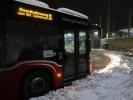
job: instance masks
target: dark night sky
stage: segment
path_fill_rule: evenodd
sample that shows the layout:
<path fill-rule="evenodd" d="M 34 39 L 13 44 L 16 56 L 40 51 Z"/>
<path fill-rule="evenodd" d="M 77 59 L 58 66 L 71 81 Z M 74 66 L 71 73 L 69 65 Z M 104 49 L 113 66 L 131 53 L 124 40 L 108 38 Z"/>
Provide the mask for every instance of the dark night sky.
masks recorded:
<path fill-rule="evenodd" d="M 101 23 L 103 24 L 101 24 L 104 30 L 106 30 L 107 22 L 107 11 L 108 5 L 107 0 L 43 0 L 41 1 L 45 1 L 49 6 L 53 8 L 66 7 L 80 12 L 89 16 L 91 23 L 95 24 L 97 24 L 95 23 L 100 24 L 100 15 L 101 17 Z M 112 27 L 114 23 L 114 28 L 116 31 L 122 28 L 124 28 L 128 27 L 129 10 L 129 8 L 132 8 L 132 20 L 131 22 L 133 27 L 133 0 L 110 0 L 111 2 L 111 30 L 113 29 Z"/>

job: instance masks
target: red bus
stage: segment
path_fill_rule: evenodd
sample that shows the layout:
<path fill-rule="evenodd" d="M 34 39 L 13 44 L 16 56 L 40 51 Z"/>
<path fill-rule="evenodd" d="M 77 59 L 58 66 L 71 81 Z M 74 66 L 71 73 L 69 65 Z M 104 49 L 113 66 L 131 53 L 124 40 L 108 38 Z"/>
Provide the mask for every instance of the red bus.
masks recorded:
<path fill-rule="evenodd" d="M 2 9 L 0 21 L 0 63 L 0 100 L 27 100 L 32 97 L 35 97 L 43 95 L 51 89 L 56 89 L 61 87 L 74 80 L 85 76 L 90 74 L 90 63 L 89 61 L 90 57 L 89 55 L 91 50 L 90 46 L 89 33 L 90 30 L 95 30 L 91 27 L 96 27 L 93 25 L 91 25 L 87 16 L 78 12 L 65 8 L 53 9 L 48 7 L 48 5 L 39 1 L 35 0 L 10 0 L 6 2 L 6 9 Z"/>

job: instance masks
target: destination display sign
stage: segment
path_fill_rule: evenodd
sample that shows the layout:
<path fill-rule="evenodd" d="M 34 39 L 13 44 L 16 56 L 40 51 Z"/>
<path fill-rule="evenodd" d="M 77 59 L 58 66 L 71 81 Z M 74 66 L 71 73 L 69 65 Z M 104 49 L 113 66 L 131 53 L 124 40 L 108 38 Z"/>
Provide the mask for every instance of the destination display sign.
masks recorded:
<path fill-rule="evenodd" d="M 16 14 L 20 16 L 24 16 L 33 18 L 38 19 L 46 20 L 51 21 L 53 20 L 53 15 L 51 13 L 43 12 L 31 9 L 24 8 L 22 7 L 18 7 Z"/>

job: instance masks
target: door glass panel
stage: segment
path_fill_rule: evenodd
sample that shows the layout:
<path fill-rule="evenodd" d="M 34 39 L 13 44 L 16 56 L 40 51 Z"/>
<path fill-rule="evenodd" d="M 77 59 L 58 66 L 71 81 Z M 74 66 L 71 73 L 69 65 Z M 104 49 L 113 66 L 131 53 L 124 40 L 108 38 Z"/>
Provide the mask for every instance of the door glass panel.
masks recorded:
<path fill-rule="evenodd" d="M 75 73 L 74 60 L 74 50 L 75 52 L 74 47 L 74 32 L 72 31 L 67 31 L 66 33 L 65 31 L 64 38 L 64 42 L 65 46 L 64 44 L 65 51 L 65 55 L 64 53 L 65 57 L 64 56 L 65 59 L 65 64 L 64 73 L 65 77 L 67 77 L 73 75 Z"/>
<path fill-rule="evenodd" d="M 86 32 L 82 31 L 80 31 L 79 34 L 79 73 L 86 72 L 87 70 L 87 61 L 86 48 Z"/>

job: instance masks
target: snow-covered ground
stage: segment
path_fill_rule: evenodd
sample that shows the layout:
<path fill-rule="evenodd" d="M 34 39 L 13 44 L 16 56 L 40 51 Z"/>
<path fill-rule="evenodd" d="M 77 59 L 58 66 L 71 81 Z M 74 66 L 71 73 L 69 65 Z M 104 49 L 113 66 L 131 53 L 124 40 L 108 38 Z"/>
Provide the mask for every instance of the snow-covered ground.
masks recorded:
<path fill-rule="evenodd" d="M 103 69 L 97 72 L 92 76 L 88 76 L 85 78 L 80 80 L 74 81 L 72 85 L 71 86 L 67 86 L 63 88 L 59 89 L 55 91 L 52 91 L 45 95 L 46 96 L 41 96 L 36 98 L 32 98 L 29 100 L 133 100 L 133 70 L 132 72 L 133 66 L 133 59 L 130 57 L 125 56 L 121 54 L 118 52 L 108 52 L 104 51 L 104 54 L 109 57 L 111 58 L 111 62 Z"/>

